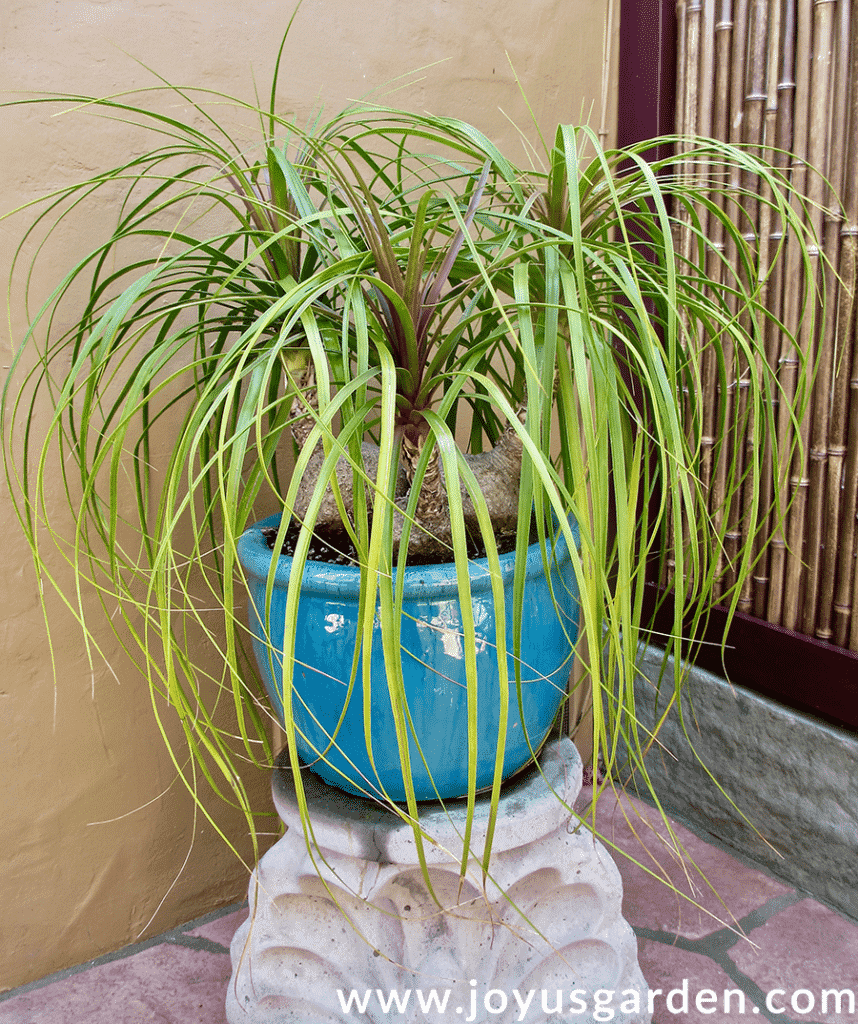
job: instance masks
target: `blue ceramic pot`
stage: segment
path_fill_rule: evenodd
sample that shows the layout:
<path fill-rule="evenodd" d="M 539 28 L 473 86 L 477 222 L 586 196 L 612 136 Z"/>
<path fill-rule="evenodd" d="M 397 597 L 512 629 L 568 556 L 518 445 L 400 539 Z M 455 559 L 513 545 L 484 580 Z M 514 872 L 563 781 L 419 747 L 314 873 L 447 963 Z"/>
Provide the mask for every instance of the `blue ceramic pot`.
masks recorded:
<path fill-rule="evenodd" d="M 385 791 L 395 801 L 405 798 L 391 706 L 384 671 L 381 630 L 377 621 L 372 650 L 371 718 L 373 769 L 365 745 L 361 667 L 333 746 L 330 742 L 343 711 L 357 638 L 360 571 L 354 567 L 307 561 L 299 604 L 292 707 L 298 732 L 298 750 L 303 761 L 322 778 L 350 793 Z M 410 717 L 423 757 L 410 734 L 412 775 L 417 799 L 455 798 L 468 792 L 467 692 L 460 605 L 453 564 L 407 567 L 401 636 L 405 691 Z M 521 635 L 522 717 L 516 688 L 514 659 L 509 655 L 509 714 L 505 745 L 504 778 L 522 768 L 536 749 L 546 736 L 564 696 L 571 667 L 571 653 L 578 633 L 578 592 L 565 540 L 560 536 L 553 555 L 549 585 L 538 543 L 528 549 L 522 622 L 511 623 L 514 552 L 500 558 L 507 607 L 506 644 L 511 649 L 515 632 Z M 277 514 L 248 529 L 238 540 L 238 555 L 247 576 L 255 654 L 270 700 L 282 719 L 282 672 L 283 622 L 287 589 L 293 559 L 282 555 L 278 559 L 267 629 L 261 624 L 272 555 L 261 529 L 279 525 Z M 500 708 L 494 606 L 486 558 L 470 562 L 473 611 L 477 637 L 478 704 L 478 738 L 477 789 L 491 785 L 493 777 Z"/>

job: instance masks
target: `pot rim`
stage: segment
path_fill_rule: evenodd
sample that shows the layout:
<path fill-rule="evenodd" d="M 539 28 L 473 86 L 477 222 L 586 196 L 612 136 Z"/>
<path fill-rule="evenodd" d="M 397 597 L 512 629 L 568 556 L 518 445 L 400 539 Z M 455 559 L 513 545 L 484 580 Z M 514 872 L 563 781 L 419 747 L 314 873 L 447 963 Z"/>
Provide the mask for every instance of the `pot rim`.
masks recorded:
<path fill-rule="evenodd" d="M 352 595 L 356 598 L 360 591 L 361 569 L 355 566 L 308 560 L 305 564 L 301 590 L 330 594 L 342 597 Z M 404 599 L 418 599 L 430 593 L 434 596 L 457 596 L 459 591 L 454 562 L 407 566 L 405 570 Z M 237 553 L 242 566 L 247 574 L 267 584 L 273 554 L 261 530 L 278 526 L 283 513 L 275 513 L 249 526 L 237 541 Z M 491 589 L 491 576 L 488 557 L 469 560 L 469 571 L 472 593 Z M 528 547 L 525 574 L 526 580 L 545 573 L 540 543 L 536 542 Z M 274 574 L 274 586 L 285 588 L 291 576 L 293 561 L 291 556 L 280 554 Z M 564 535 L 559 532 L 551 553 L 552 567 L 556 569 L 571 560 Z M 515 570 L 515 551 L 499 556 L 501 575 L 504 584 L 510 580 Z M 580 544 L 577 523 L 570 515 L 570 524 L 576 544 Z"/>

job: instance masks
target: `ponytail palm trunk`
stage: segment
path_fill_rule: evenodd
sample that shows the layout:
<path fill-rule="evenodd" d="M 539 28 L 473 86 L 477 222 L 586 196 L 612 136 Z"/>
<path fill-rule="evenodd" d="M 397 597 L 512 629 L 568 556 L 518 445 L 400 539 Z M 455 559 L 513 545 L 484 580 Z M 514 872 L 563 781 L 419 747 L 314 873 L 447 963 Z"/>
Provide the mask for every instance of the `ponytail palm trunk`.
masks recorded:
<path fill-rule="evenodd" d="M 545 172 L 518 169 L 479 131 L 463 122 L 378 108 L 353 109 L 308 132 L 263 110 L 258 152 L 230 139 L 216 113 L 224 98 L 181 91 L 208 130 L 114 99 L 68 97 L 152 130 L 152 151 L 43 200 L 24 241 L 44 244 L 76 207 L 124 186 L 113 233 L 75 263 L 21 337 L 3 397 L 5 472 L 41 580 L 57 587 L 80 623 L 93 660 L 106 623 L 91 615 L 84 591 L 94 588 L 113 627 L 156 697 L 156 714 L 177 714 L 197 769 L 254 821 L 240 779 L 241 762 L 270 766 L 266 702 L 253 673 L 236 539 L 259 514 L 283 511 L 277 544 L 291 521 L 300 524 L 285 621 L 284 726 L 300 801 L 303 797 L 292 713 L 291 673 L 302 652 L 295 628 L 301 573 L 315 530 L 336 525 L 362 571 L 362 631 L 353 663 L 368 665 L 374 619 L 381 619 L 386 670 L 408 791 L 408 709 L 402 706 L 401 567 L 420 557 L 454 564 L 464 610 L 469 607 L 468 561 L 475 542 L 497 575 L 499 543 L 521 555 L 536 537 L 547 561 L 553 536 L 565 533 L 580 594 L 580 618 L 593 655 L 586 667 L 593 693 L 593 755 L 611 771 L 621 740 L 639 766 L 652 736 L 637 729 L 633 688 L 648 562 L 669 559 L 676 602 L 675 630 L 659 641 L 678 652 L 685 613 L 698 622 L 718 594 L 733 606 L 752 569 L 765 521 L 777 522 L 784 509 L 766 507 L 760 483 L 764 452 L 782 474 L 793 455 L 777 447 L 778 381 L 763 355 L 768 322 L 751 223 L 732 223 L 723 210 L 743 210 L 740 195 L 721 196 L 730 180 L 758 193 L 770 221 L 807 264 L 808 244 L 786 179 L 747 152 L 711 140 L 684 141 L 680 157 L 649 165 L 639 155 L 651 146 L 605 151 L 591 130 L 563 126 L 545 149 Z M 728 478 L 724 504 L 739 502 L 747 521 L 724 596 L 718 576 L 728 516 L 710 512 L 701 479 L 704 358 L 725 382 L 738 367 L 748 380 L 747 432 L 753 440 L 740 478 Z M 723 237 L 741 254 L 740 273 L 706 277 Z M 525 560 L 518 558 L 511 608 L 493 583 L 498 617 L 520 618 Z M 475 625 L 466 611 L 460 628 L 470 694 L 475 694 Z M 717 458 L 745 442 L 718 417 Z M 704 207 L 717 228 L 718 247 L 703 233 L 696 213 Z M 198 645 L 218 651 L 223 670 L 214 680 Z M 193 790 L 197 776 L 176 749 L 176 766 Z M 402 813 L 421 833 L 412 789 Z M 61 473 L 65 506 L 50 494 L 55 473 Z M 673 239 L 680 223 L 691 243 L 679 253 Z M 787 412 L 798 418 L 806 396 L 797 392 Z M 496 807 L 502 772 L 499 757 L 491 793 Z M 222 725 L 222 703 L 233 708 L 235 727 Z M 678 657 L 672 684 L 679 695 L 683 669 Z"/>

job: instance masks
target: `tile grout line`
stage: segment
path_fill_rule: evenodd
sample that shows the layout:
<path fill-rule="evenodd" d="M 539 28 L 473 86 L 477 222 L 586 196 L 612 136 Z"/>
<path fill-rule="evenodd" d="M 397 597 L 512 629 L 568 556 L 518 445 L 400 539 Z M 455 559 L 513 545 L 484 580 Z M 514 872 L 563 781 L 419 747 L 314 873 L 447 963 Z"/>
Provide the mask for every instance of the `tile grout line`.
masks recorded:
<path fill-rule="evenodd" d="M 774 1024 L 799 1024 L 782 1011 L 774 1013 L 765 1007 L 765 993 L 754 981 L 741 971 L 728 955 L 728 951 L 741 941 L 743 937 L 730 928 L 722 928 L 701 937 L 692 939 L 672 933 L 635 926 L 634 931 L 637 936 L 662 945 L 670 946 L 703 956 L 717 964 L 724 972 L 753 1003 L 760 1016 Z M 762 926 L 782 911 L 806 898 L 804 893 L 794 889 L 788 893 L 773 897 L 738 921 L 739 927 L 747 934 Z"/>
<path fill-rule="evenodd" d="M 724 927 L 699 938 L 702 952 L 710 942 L 712 945 L 712 956 L 723 954 L 744 939 L 749 937 L 751 932 L 764 925 L 779 913 L 804 899 L 805 895 L 796 890 L 773 897 L 737 921 L 737 926 L 743 934 L 737 934 L 735 929 Z"/>
<path fill-rule="evenodd" d="M 178 935 L 169 935 L 165 937 L 163 941 L 168 944 L 190 949 L 207 952 L 220 955 L 225 954 L 229 954 L 229 948 L 215 941 L 199 936 L 194 936 L 182 933 Z"/>

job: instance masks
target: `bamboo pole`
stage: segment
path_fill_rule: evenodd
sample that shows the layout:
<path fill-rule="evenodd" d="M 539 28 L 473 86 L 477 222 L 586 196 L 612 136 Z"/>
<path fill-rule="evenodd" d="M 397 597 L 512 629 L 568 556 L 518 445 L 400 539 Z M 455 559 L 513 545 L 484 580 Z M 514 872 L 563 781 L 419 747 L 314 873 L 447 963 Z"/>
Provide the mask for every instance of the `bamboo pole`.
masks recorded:
<path fill-rule="evenodd" d="M 818 242 L 812 249 L 812 263 L 807 272 L 811 279 L 810 284 L 815 287 L 820 271 L 819 247 L 823 231 L 823 205 L 827 197 L 825 181 L 819 169 L 823 167 L 826 158 L 828 119 L 831 101 L 830 90 L 834 45 L 834 0 L 814 0 L 813 17 L 813 42 L 810 84 L 810 107 L 808 131 L 808 155 L 809 165 L 807 191 L 810 200 L 809 221 Z M 805 543 L 807 531 L 806 512 L 810 482 L 810 460 L 821 461 L 825 455 L 809 452 L 810 414 L 809 410 L 799 421 L 799 446 L 794 462 L 793 479 L 798 481 L 794 503 L 789 516 L 787 561 L 785 579 L 783 625 L 792 630 L 799 628 L 801 592 L 806 602 L 812 598 L 807 591 L 808 575 L 804 568 Z M 802 320 L 799 339 L 804 361 L 798 386 L 807 394 L 812 385 L 817 363 L 817 325 L 811 317 L 805 314 Z"/>
<path fill-rule="evenodd" d="M 846 611 L 850 623 L 849 646 L 852 650 L 858 650 L 858 568 L 856 564 L 856 497 L 858 493 L 858 339 L 856 335 L 855 311 L 853 310 L 852 330 L 853 334 L 853 349 L 852 371 L 850 384 L 851 392 L 849 433 L 847 442 L 848 452 L 845 476 L 845 490 L 848 501 L 845 520 L 849 526 L 848 544 L 841 545 L 842 568 L 844 580 L 844 590 L 849 596 Z M 851 589 L 847 584 L 851 578 Z"/>
<path fill-rule="evenodd" d="M 732 11 L 732 0 L 720 0 L 717 16 L 713 27 L 714 73 L 712 123 L 712 136 L 717 139 L 727 138 L 729 119 L 730 61 L 733 28 Z M 712 482 L 714 447 L 719 421 L 719 399 L 717 387 L 717 369 L 715 355 L 711 345 L 705 345 L 702 356 L 701 377 L 703 400 L 702 425 L 701 482 L 705 493 L 709 492 Z M 709 228 L 710 246 L 707 256 L 706 272 L 708 280 L 719 281 L 723 272 L 722 255 L 724 250 L 723 225 L 716 217 Z M 723 196 L 717 192 L 714 198 L 719 205 L 723 205 Z"/>
<path fill-rule="evenodd" d="M 689 152 L 691 138 L 698 133 L 697 124 L 699 113 L 699 58 L 702 15 L 702 0 L 677 0 L 676 8 L 678 33 L 676 122 L 680 154 Z M 678 216 L 674 226 L 676 248 L 684 262 L 690 261 L 693 247 L 693 237 L 689 226 L 691 214 L 677 211 Z M 676 537 L 672 525 L 672 518 L 668 514 L 665 539 L 667 556 L 662 571 L 662 584 L 673 578 L 675 570 L 675 559 L 673 552 L 678 545 L 684 544 L 684 536 Z M 679 162 L 677 174 L 681 180 L 687 180 L 694 171 L 688 160 Z M 689 324 L 683 323 L 679 329 L 686 330 Z M 689 432 L 694 425 L 689 422 Z"/>
<path fill-rule="evenodd" d="M 767 98 L 763 128 L 765 141 L 764 158 L 775 166 L 784 163 L 777 150 L 779 107 L 780 61 L 782 53 L 782 0 L 769 0 L 768 65 L 766 75 Z M 760 493 L 760 508 L 764 511 L 766 528 L 759 533 L 755 541 L 756 568 L 753 579 L 753 597 L 751 611 L 760 619 L 765 616 L 768 575 L 769 550 L 765 540 L 771 525 L 771 507 L 773 500 L 773 474 L 771 441 L 767 434 L 761 466 Z M 782 259 L 772 267 L 781 235 L 776 237 L 772 230 L 772 209 L 764 204 L 761 210 L 760 233 L 761 242 L 760 273 L 762 284 L 760 300 L 762 307 L 774 315 L 779 314 L 781 303 Z M 775 324 L 768 318 L 764 326 L 766 364 L 773 369 L 776 364 L 778 339 Z M 776 413 L 777 394 L 772 392 L 770 399 L 774 407 L 769 411 L 773 417 Z"/>
<path fill-rule="evenodd" d="M 676 16 L 677 38 L 675 98 L 675 130 L 678 137 L 677 148 L 683 153 L 686 147 L 685 140 L 688 130 L 686 121 L 688 104 L 686 91 L 689 74 L 687 55 L 686 8 L 686 0 L 676 0 Z M 665 557 L 661 565 L 659 582 L 661 586 L 667 586 L 673 578 L 675 570 L 675 560 L 673 553 L 675 541 L 670 513 L 666 518 L 664 543 Z M 685 229 L 673 221 L 671 226 L 677 251 L 683 251 Z M 686 172 L 683 163 L 678 163 L 677 174 L 681 176 Z"/>
<path fill-rule="evenodd" d="M 720 413 L 723 425 L 723 441 L 719 444 L 711 495 L 710 508 L 718 533 L 725 538 L 716 560 L 716 579 L 724 579 L 729 585 L 728 568 L 737 543 L 730 526 L 730 496 L 736 468 L 735 402 L 738 377 L 734 363 L 734 351 L 731 343 L 726 338 L 723 345 L 726 374 L 726 385 L 720 396 Z M 748 0 L 737 0 L 733 8 L 733 25 L 730 60 L 729 141 L 742 143 L 742 128 L 745 94 L 744 86 L 748 12 Z M 724 256 L 729 267 L 737 267 L 737 253 L 735 243 L 727 236 Z M 728 189 L 736 195 L 741 185 L 738 170 L 732 169 Z M 742 209 L 732 198 L 724 205 L 733 218 L 741 218 Z M 724 593 L 724 583 L 716 586 L 716 594 Z"/>
<path fill-rule="evenodd" d="M 699 133 L 700 107 L 700 65 L 702 14 L 702 0 L 685 0 L 685 56 L 683 118 L 682 126 L 683 148 L 686 153 L 690 147 L 690 139 Z M 690 260 L 693 240 L 691 231 L 685 228 L 682 233 L 682 254 L 685 260 Z M 686 163 L 681 172 L 687 177 L 693 174 L 697 171 Z"/>
<path fill-rule="evenodd" d="M 858 331 L 855 320 L 855 290 L 858 283 L 858 222 L 854 214 L 846 220 L 841 241 L 840 271 L 843 282 L 838 312 L 841 328 L 840 333 L 844 347 L 844 363 L 838 376 L 844 379 L 846 396 L 843 406 L 848 405 L 848 417 L 844 408 L 842 412 L 845 444 L 837 447 L 837 475 L 831 474 L 829 491 L 835 492 L 829 499 L 830 505 L 837 505 L 841 510 L 837 548 L 831 552 L 836 562 L 836 585 L 832 599 L 833 640 L 835 644 L 858 650 L 858 638 L 855 634 L 858 618 L 854 613 L 857 602 L 852 593 L 852 580 L 858 576 L 855 571 L 856 541 L 856 518 L 858 499 Z M 841 416 L 840 403 L 836 401 L 833 419 L 838 422 Z M 848 433 L 844 428 L 848 418 Z M 852 636 L 850 640 L 850 621 Z"/>
<path fill-rule="evenodd" d="M 746 83 L 744 102 L 743 127 L 744 140 L 750 147 L 759 147 L 757 153 L 761 154 L 763 139 L 763 129 L 767 102 L 769 98 L 767 88 L 769 20 L 769 0 L 753 0 L 749 11 Z M 756 222 L 756 204 L 752 204 L 750 194 L 744 208 L 752 222 Z M 755 183 L 748 180 L 747 184 L 752 190 Z"/>
<path fill-rule="evenodd" d="M 851 554 L 852 562 L 853 585 L 852 602 L 852 608 L 858 607 L 858 570 L 855 563 L 856 559 L 854 550 Z M 858 616 L 853 616 L 851 624 L 850 637 L 850 649 L 858 651 Z M 858 390 L 853 391 L 853 401 L 858 402 Z M 858 382 L 855 387 L 858 388 Z"/>
<path fill-rule="evenodd" d="M 858 501 L 858 326 L 856 322 L 856 287 L 858 283 L 858 180 L 853 166 L 845 178 L 845 221 L 841 231 L 840 275 L 842 283 L 838 310 L 839 334 L 845 353 L 851 349 L 852 361 L 850 375 L 848 366 L 843 366 L 839 380 L 849 380 L 849 389 L 836 388 L 833 420 L 846 419 L 845 411 L 839 404 L 847 398 L 842 391 L 850 392 L 847 439 L 843 473 L 842 527 L 838 547 L 837 583 L 835 589 L 833 611 L 835 643 L 858 650 L 858 616 L 854 612 L 858 599 L 853 590 L 853 581 L 858 585 L 858 574 L 855 570 L 856 516 Z M 846 150 L 853 163 L 858 153 L 858 0 L 851 0 L 850 119 Z"/>
<path fill-rule="evenodd" d="M 851 375 L 844 366 L 842 374 L 849 383 L 850 399 L 843 475 L 841 529 L 837 551 L 837 583 L 833 601 L 834 643 L 858 650 L 858 617 L 855 613 L 857 602 L 853 590 L 853 580 L 858 580 L 855 561 L 856 551 L 856 516 L 858 501 L 858 327 L 856 323 L 855 287 L 858 280 L 856 269 L 858 262 L 858 222 L 854 214 L 847 221 L 842 240 L 841 270 L 844 280 L 843 292 L 850 295 L 841 302 L 840 313 L 844 315 L 845 327 L 842 338 L 851 350 Z"/>
<path fill-rule="evenodd" d="M 714 0 L 707 0 L 701 6 L 699 26 L 700 36 L 699 50 L 698 99 L 697 134 L 706 137 L 711 137 L 713 128 L 714 80 L 713 70 L 714 64 Z"/>
<path fill-rule="evenodd" d="M 685 12 L 686 0 L 676 0 L 677 51 L 675 116 L 676 130 L 677 134 L 682 135 L 685 127 L 685 83 L 687 71 L 687 53 L 685 23 Z"/>
<path fill-rule="evenodd" d="M 775 166 L 784 174 L 788 173 L 789 154 L 793 148 L 795 95 L 796 91 L 795 55 L 797 27 L 796 0 L 786 0 L 783 11 L 780 46 L 781 51 L 780 72 L 777 87 L 776 143 Z M 785 554 L 785 540 L 782 528 L 784 492 L 784 481 L 772 479 L 773 510 L 768 532 L 773 537 L 767 548 L 766 571 L 761 580 L 756 610 L 758 616 L 773 622 L 780 622 L 780 600 Z M 773 285 L 777 292 L 777 305 L 769 305 L 773 312 L 783 314 L 783 297 L 786 274 L 786 259 L 782 256 L 778 264 Z M 767 349 L 771 354 L 771 365 L 776 365 L 780 360 L 782 345 L 782 334 L 776 323 L 769 323 Z M 778 416 L 778 441 L 781 436 L 783 413 L 779 398 Z M 772 238 L 776 244 L 783 244 L 785 240 L 780 236 Z"/>
<path fill-rule="evenodd" d="M 810 53 L 812 33 L 812 9 L 808 0 L 796 4 L 795 21 L 795 49 L 791 144 L 792 161 L 791 174 L 792 182 L 802 193 L 807 179 L 806 161 L 808 141 Z M 799 360 L 789 344 L 783 341 L 779 353 L 779 378 L 782 394 L 778 417 L 778 453 L 783 460 L 794 444 L 791 406 L 797 392 Z M 771 546 L 770 581 L 768 600 L 768 620 L 776 624 L 783 623 L 783 596 L 787 562 L 786 531 L 782 520 L 776 529 Z M 785 327 L 794 335 L 800 327 L 799 287 L 785 287 L 784 316 Z M 801 488 L 801 476 L 778 480 L 779 518 L 783 516 L 788 503 L 795 500 L 797 490 Z M 787 282 L 797 282 L 802 272 L 799 254 L 794 247 L 788 248 L 785 272 Z"/>
<path fill-rule="evenodd" d="M 718 73 L 716 57 L 715 5 L 711 0 L 704 5 L 700 24 L 701 36 L 699 52 L 699 105 L 695 128 L 698 134 L 705 137 L 718 136 L 717 123 L 721 121 Z M 696 442 L 699 447 L 699 470 L 701 483 L 704 493 L 708 490 L 711 468 L 713 433 L 708 389 L 714 369 L 709 358 L 710 348 L 702 326 L 698 325 L 696 341 L 697 361 L 701 384 L 700 391 L 702 398 L 701 406 L 694 411 L 694 420 L 697 426 Z M 712 274 L 720 274 L 719 243 L 719 223 L 717 218 L 709 218 L 707 209 L 698 203 L 696 211 L 709 244 L 705 257 L 706 279 L 712 280 Z M 716 170 L 708 163 L 699 170 L 709 181 Z"/>
<path fill-rule="evenodd" d="M 850 616 L 849 648 L 858 651 L 858 615 L 855 610 L 858 606 L 858 565 L 856 561 L 855 539 L 856 523 L 855 497 L 858 492 L 858 343 L 853 309 L 853 356 L 851 382 L 851 408 L 850 412 L 849 453 L 846 470 L 846 490 L 850 497 L 852 534 L 849 547 L 841 547 L 844 566 L 844 577 L 852 580 Z"/>
<path fill-rule="evenodd" d="M 759 156 L 763 156 L 764 146 L 763 130 L 768 93 L 766 87 L 769 0 L 752 0 L 749 12 L 747 58 L 743 127 L 744 140 L 748 148 Z M 753 493 L 749 473 L 759 480 L 762 454 L 757 451 L 753 428 L 748 413 L 748 391 L 751 379 L 747 367 L 737 366 L 736 430 L 745 437 L 744 450 L 737 447 L 735 471 L 738 481 L 745 480 L 732 503 L 727 537 L 734 549 L 727 552 L 734 558 L 748 528 L 749 517 L 752 510 Z M 742 205 L 746 221 L 744 234 L 747 245 L 757 247 L 752 255 L 757 275 L 753 283 L 754 288 L 759 287 L 764 271 L 761 260 L 766 249 L 758 247 L 758 232 L 764 204 L 757 195 L 759 181 L 749 174 L 743 182 L 744 190 Z M 749 613 L 752 606 L 752 585 L 748 577 L 738 597 L 738 610 Z M 749 328 L 758 314 L 749 308 L 741 313 L 742 323 Z M 761 350 L 755 360 L 758 373 L 762 370 L 764 354 Z"/>
<path fill-rule="evenodd" d="M 838 323 L 835 312 L 838 308 L 837 272 L 843 218 L 840 203 L 845 173 L 847 124 L 849 107 L 849 54 L 850 32 L 849 4 L 841 0 L 837 13 L 834 78 L 830 109 L 834 114 L 829 121 L 829 148 L 827 175 L 831 188 L 827 191 L 823 235 L 823 279 L 827 307 L 831 310 L 824 323 L 817 376 L 814 386 L 810 457 L 810 480 L 808 512 L 808 566 L 802 632 L 829 641 L 833 635 L 831 620 L 833 599 L 835 558 L 840 530 L 840 489 L 845 436 L 843 386 L 835 387 L 838 360 L 842 364 L 842 348 L 838 356 Z"/>
<path fill-rule="evenodd" d="M 711 105 L 711 82 L 706 74 L 704 65 L 705 57 L 703 0 L 687 0 L 686 9 L 686 134 L 688 138 L 688 149 L 692 146 L 691 137 L 705 134 L 711 117 L 707 104 Z M 682 254 L 684 260 L 688 265 L 695 259 L 694 250 L 698 240 L 688 226 L 684 232 Z M 690 445 L 694 445 L 694 432 L 699 429 L 699 410 L 689 410 L 686 431 Z M 700 173 L 705 173 L 697 158 L 694 166 L 686 165 L 686 176 L 699 180 Z M 705 230 L 705 215 L 701 204 L 695 204 L 694 210 L 690 213 Z M 703 341 L 701 332 L 696 328 L 697 332 L 694 342 L 699 353 Z M 686 546 L 688 538 L 688 527 L 684 526 L 682 537 L 675 541 Z M 691 330 L 691 324 L 684 324 L 683 329 Z"/>

